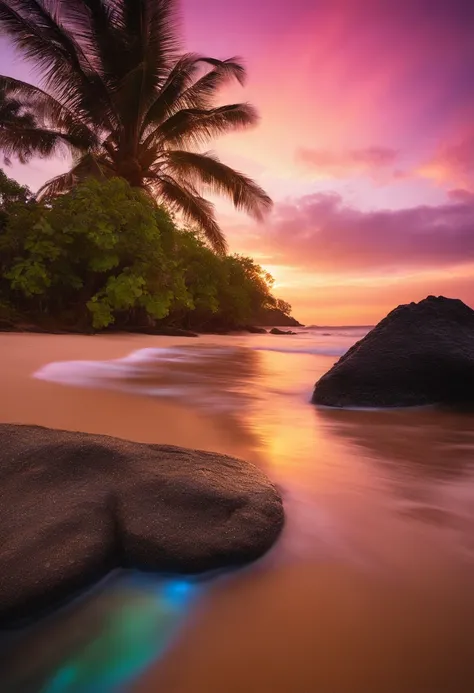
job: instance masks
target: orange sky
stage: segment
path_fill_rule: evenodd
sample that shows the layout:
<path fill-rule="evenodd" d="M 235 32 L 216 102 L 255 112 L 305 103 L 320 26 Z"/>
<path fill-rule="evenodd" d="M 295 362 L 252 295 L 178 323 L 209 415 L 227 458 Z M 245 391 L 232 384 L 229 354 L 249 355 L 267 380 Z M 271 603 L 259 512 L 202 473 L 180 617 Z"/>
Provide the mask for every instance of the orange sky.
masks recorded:
<path fill-rule="evenodd" d="M 222 58 L 243 55 L 250 75 L 246 88 L 234 88 L 221 96 L 224 101 L 251 100 L 260 110 L 261 124 L 254 130 L 220 139 L 213 148 L 224 161 L 255 177 L 273 197 L 276 208 L 263 225 L 257 225 L 219 201 L 219 217 L 233 251 L 251 254 L 275 274 L 276 293 L 293 304 L 295 316 L 303 322 L 325 324 L 373 324 L 399 303 L 441 293 L 461 298 L 474 306 L 474 32 L 474 3 L 470 0 L 264 0 L 229 3 L 218 0 L 183 0 L 182 9 L 186 48 Z M 14 175 L 34 188 L 64 167 L 66 162 L 54 161 L 13 168 Z M 1 43 L 2 69 L 24 78 L 28 73 Z"/>

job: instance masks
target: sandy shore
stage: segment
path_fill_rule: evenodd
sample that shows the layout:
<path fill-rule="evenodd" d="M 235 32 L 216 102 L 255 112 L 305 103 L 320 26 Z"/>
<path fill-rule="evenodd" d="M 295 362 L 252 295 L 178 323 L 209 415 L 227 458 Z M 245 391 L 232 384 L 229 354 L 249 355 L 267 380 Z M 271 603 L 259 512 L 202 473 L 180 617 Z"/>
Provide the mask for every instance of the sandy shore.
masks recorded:
<path fill-rule="evenodd" d="M 86 389 L 57 384 L 35 379 L 32 375 L 43 366 L 51 362 L 77 360 L 105 360 L 121 358 L 145 346 L 167 347 L 191 343 L 188 338 L 160 337 L 147 337 L 131 335 L 96 336 L 10 334 L 0 334 L 0 354 L 2 393 L 0 400 L 0 422 L 42 425 L 53 428 L 111 435 L 136 441 L 169 444 L 215 451 L 248 458 L 256 457 L 242 440 L 219 418 L 203 417 L 190 403 L 189 407 L 166 400 L 104 390 Z"/>
<path fill-rule="evenodd" d="M 319 691 L 378 693 L 465 692 L 474 690 L 473 633 L 471 478 L 462 476 L 472 461 L 471 421 L 442 415 L 416 414 L 379 417 L 371 413 L 328 412 L 317 416 L 296 398 L 276 396 L 264 402 L 265 417 L 251 413 L 267 449 L 259 448 L 244 426 L 230 416 L 201 409 L 191 394 L 187 403 L 108 390 L 80 388 L 33 379 L 33 374 L 51 361 L 120 359 L 141 348 L 186 345 L 194 349 L 210 343 L 238 345 L 238 339 L 187 339 L 122 335 L 102 337 L 1 334 L 0 339 L 0 422 L 35 424 L 57 428 L 107 434 L 138 441 L 173 444 L 218 451 L 261 463 L 271 461 L 270 476 L 278 471 L 289 488 L 287 533 L 270 559 L 210 586 L 166 656 L 151 667 L 135 689 L 141 693 L 311 693 Z M 266 375 L 266 384 L 298 383 L 298 367 L 305 364 L 304 381 L 310 382 L 317 369 L 327 370 L 329 359 L 299 356 L 292 359 L 269 352 L 257 363 L 274 367 Z M 234 387 L 260 388 L 262 382 L 238 377 L 238 368 L 249 369 L 257 352 L 246 350 L 241 363 L 234 353 L 223 364 L 213 355 L 197 374 L 219 391 L 229 379 Z M 194 364 L 183 374 L 186 385 L 196 376 Z M 422 513 L 419 517 L 400 512 L 407 507 Z M 163 373 L 172 383 L 171 367 Z M 245 417 L 237 399 L 235 408 Z"/>

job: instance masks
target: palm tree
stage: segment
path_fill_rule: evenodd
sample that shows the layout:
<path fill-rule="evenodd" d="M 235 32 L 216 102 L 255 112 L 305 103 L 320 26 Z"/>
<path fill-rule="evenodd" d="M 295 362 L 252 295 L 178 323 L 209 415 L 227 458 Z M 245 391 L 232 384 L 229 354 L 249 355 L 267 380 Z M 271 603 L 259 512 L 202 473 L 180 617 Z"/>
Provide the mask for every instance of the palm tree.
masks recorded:
<path fill-rule="evenodd" d="M 73 165 L 69 172 L 48 181 L 39 193 L 39 197 L 49 197 L 68 191 L 79 181 L 90 176 L 122 176 L 133 186 L 143 188 L 160 201 L 181 212 L 186 220 L 200 227 L 217 251 L 226 252 L 226 240 L 216 221 L 213 204 L 201 195 L 205 191 L 227 195 L 237 207 L 260 219 L 272 204 L 270 198 L 252 179 L 220 162 L 216 156 L 198 150 L 212 137 L 255 124 L 258 118 L 255 109 L 247 103 L 215 106 L 215 96 L 219 89 L 230 81 L 244 82 L 246 72 L 239 59 L 217 60 L 192 53 L 180 54 L 175 0 L 0 0 L 0 33 L 9 36 L 23 57 L 33 62 L 40 72 L 41 88 L 10 77 L 0 76 L 0 89 L 7 89 L 25 108 L 33 110 L 37 122 L 29 127 L 3 127 L 0 131 L 0 148 L 7 157 L 26 150 L 46 157 L 64 152 L 73 156 Z"/>

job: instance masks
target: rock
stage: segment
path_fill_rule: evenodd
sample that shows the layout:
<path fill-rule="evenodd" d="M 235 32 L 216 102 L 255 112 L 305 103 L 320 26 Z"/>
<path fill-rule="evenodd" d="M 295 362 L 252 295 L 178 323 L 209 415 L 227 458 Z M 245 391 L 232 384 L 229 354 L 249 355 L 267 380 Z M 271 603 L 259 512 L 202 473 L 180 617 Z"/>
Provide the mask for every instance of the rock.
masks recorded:
<path fill-rule="evenodd" d="M 278 537 L 284 522 L 283 506 L 279 493 L 262 472 L 252 465 L 228 456 L 167 446 L 135 443 L 104 436 L 59 431 L 33 426 L 0 425 L 0 626 L 12 626 L 21 619 L 36 616 L 101 578 L 111 570 L 119 566 L 164 572 L 194 573 L 238 565 L 256 559 L 266 552 Z"/>
<path fill-rule="evenodd" d="M 18 321 L 12 322 L 10 321 L 0 320 L 0 332 L 30 333 L 37 334 L 59 335 L 74 334 L 89 334 L 92 332 L 73 327 L 63 327 L 51 320 L 48 325 L 42 325 Z"/>
<path fill-rule="evenodd" d="M 400 407 L 435 404 L 461 405 L 474 403 L 474 311 L 459 300 L 430 296 L 417 304 L 400 305 L 348 351 L 316 384 L 312 399 L 314 403 L 336 407 Z"/>
<path fill-rule="evenodd" d="M 52 329 L 48 329 L 40 325 L 20 322 L 15 323 L 13 331 L 17 332 L 21 332 L 43 334 L 60 334 L 62 330 Z"/>
<path fill-rule="evenodd" d="M 14 331 L 15 329 L 13 322 L 7 319 L 0 319 L 0 331 L 3 332 L 7 332 Z"/>
<path fill-rule="evenodd" d="M 284 326 L 291 327 L 302 327 L 302 325 L 294 318 L 284 313 L 280 310 L 276 308 L 271 308 L 262 310 L 255 316 L 253 322 L 258 325 L 267 327 L 274 326 L 280 327 Z"/>
<path fill-rule="evenodd" d="M 254 334 L 267 334 L 267 330 L 265 328 L 253 326 L 249 325 L 251 326 L 247 326 L 243 329 L 248 332 Z"/>
<path fill-rule="evenodd" d="M 292 331 L 287 331 L 281 330 L 278 328 L 273 328 L 270 330 L 270 334 L 279 335 L 293 335 L 298 334 Z"/>
<path fill-rule="evenodd" d="M 142 326 L 139 327 L 132 327 L 126 330 L 128 332 L 150 335 L 161 336 L 191 337 L 196 337 L 200 336 L 196 333 L 188 330 L 172 327 L 164 327 Z"/>

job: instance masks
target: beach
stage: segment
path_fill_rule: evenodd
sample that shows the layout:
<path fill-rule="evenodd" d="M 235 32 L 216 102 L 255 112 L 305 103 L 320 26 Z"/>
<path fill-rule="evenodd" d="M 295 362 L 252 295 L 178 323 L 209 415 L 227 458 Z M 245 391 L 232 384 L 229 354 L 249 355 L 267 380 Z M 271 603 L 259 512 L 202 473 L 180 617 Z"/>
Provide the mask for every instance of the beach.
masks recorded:
<path fill-rule="evenodd" d="M 0 421 L 106 434 L 138 441 L 178 445 L 231 454 L 261 466 L 282 491 L 288 520 L 282 537 L 265 559 L 243 570 L 195 581 L 156 576 L 118 575 L 79 602 L 32 628 L 6 636 L 0 672 L 7 693 L 137 690 L 173 693 L 360 691 L 469 691 L 473 689 L 474 579 L 474 434 L 471 415 L 425 409 L 389 411 L 346 411 L 317 408 L 309 404 L 313 384 L 360 335 L 360 330 L 299 330 L 296 336 L 251 335 L 207 336 L 196 339 L 123 335 L 85 337 L 20 334 L 0 334 L 1 393 Z"/>
<path fill-rule="evenodd" d="M 237 454 L 239 443 L 208 418 L 200 416 L 194 407 L 142 396 L 131 397 L 118 391 L 112 392 L 96 388 L 70 388 L 63 385 L 35 379 L 31 376 L 46 363 L 65 360 L 107 360 L 125 357 L 150 339 L 127 335 L 100 337 L 12 334 L 5 334 L 0 336 L 0 357 L 2 365 L 2 388 L 5 395 L 0 403 L 0 420 L 4 423 L 32 424 L 67 430 L 79 430 L 91 433 L 101 433 L 137 441 L 172 444 Z M 190 339 L 183 338 L 159 337 L 160 348 L 181 343 L 188 344 Z"/>

